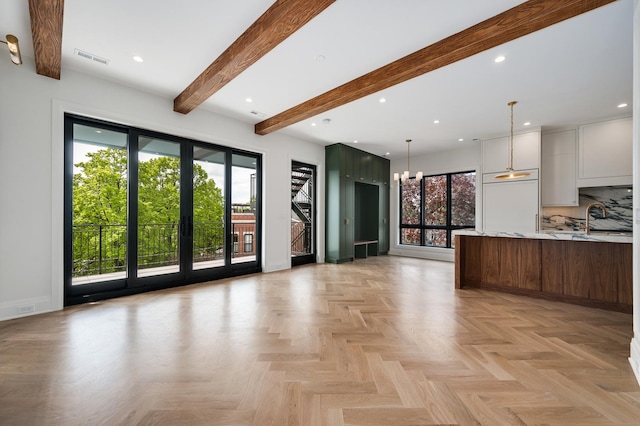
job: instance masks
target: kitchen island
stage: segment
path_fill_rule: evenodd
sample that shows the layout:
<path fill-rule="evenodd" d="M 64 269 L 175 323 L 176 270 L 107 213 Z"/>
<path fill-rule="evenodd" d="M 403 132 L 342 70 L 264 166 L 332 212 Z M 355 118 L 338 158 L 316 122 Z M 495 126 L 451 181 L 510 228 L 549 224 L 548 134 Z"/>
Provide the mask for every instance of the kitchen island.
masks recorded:
<path fill-rule="evenodd" d="M 455 236 L 455 288 L 474 287 L 542 298 L 628 313 L 632 313 L 632 239 L 631 235 L 570 233 L 508 233 L 498 232 L 486 233 L 474 231 L 456 231 Z"/>

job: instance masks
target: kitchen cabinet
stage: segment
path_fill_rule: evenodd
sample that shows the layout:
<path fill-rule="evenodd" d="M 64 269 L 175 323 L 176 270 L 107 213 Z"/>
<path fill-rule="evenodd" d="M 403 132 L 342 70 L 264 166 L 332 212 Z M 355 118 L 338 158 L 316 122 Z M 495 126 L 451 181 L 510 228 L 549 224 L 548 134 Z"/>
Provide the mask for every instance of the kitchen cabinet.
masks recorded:
<path fill-rule="evenodd" d="M 579 126 L 578 161 L 578 172 L 577 187 L 628 185 L 632 184 L 632 118 L 624 118 Z"/>
<path fill-rule="evenodd" d="M 374 208 L 378 216 L 373 224 L 367 226 L 373 230 L 367 230 L 367 240 L 371 240 L 370 231 L 377 237 L 379 254 L 386 254 L 389 249 L 389 192 L 390 160 L 341 144 L 334 144 L 325 147 L 326 182 L 325 189 L 325 232 L 326 236 L 325 247 L 325 261 L 332 263 L 340 263 L 354 260 L 354 245 L 358 234 L 364 232 L 360 222 L 364 219 L 358 215 L 366 215 Z M 365 189 L 359 191 L 357 185 L 368 185 Z M 375 190 L 375 197 L 365 195 L 370 194 L 373 186 Z M 367 205 L 366 209 L 356 207 L 357 200 L 360 207 Z"/>
<path fill-rule="evenodd" d="M 539 227 L 539 196 L 538 169 L 530 169 L 528 177 L 515 180 L 508 180 L 496 181 L 493 174 L 484 174 L 482 188 L 483 198 L 483 231 L 488 232 L 537 232 Z"/>
<path fill-rule="evenodd" d="M 540 169 L 540 131 L 535 131 L 522 134 L 514 135 L 513 150 L 513 168 L 516 170 L 531 169 Z M 492 139 L 482 141 L 482 159 L 483 173 L 503 172 L 508 168 L 510 159 L 509 137 L 503 137 L 501 138 Z"/>
<path fill-rule="evenodd" d="M 577 182 L 577 170 L 576 160 L 577 150 L 576 129 L 571 129 L 541 135 L 541 171 L 540 175 L 541 191 L 541 206 L 578 206 L 579 200 Z"/>
<path fill-rule="evenodd" d="M 455 245 L 455 288 L 475 287 L 536 297 L 610 310 L 631 313 L 633 308 L 632 244 L 624 243 L 518 238 L 483 236 L 457 235 Z"/>

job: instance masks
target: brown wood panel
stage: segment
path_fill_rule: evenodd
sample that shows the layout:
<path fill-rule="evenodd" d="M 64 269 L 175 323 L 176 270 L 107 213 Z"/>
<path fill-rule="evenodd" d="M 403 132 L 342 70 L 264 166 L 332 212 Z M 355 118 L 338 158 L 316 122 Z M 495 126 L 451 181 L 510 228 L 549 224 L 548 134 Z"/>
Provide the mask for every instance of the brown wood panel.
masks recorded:
<path fill-rule="evenodd" d="M 568 254 L 567 279 L 565 283 L 565 294 L 596 300 L 616 303 L 618 299 L 617 295 L 618 277 L 615 254 L 618 244 L 612 243 L 584 242 L 575 242 L 568 246 Z"/>
<path fill-rule="evenodd" d="M 563 285 L 566 279 L 565 265 L 567 261 L 567 246 L 571 242 L 563 241 L 541 240 L 541 290 L 545 292 L 556 294 L 563 294 Z"/>
<path fill-rule="evenodd" d="M 465 262 L 466 280 L 474 282 L 480 282 L 482 278 L 481 271 L 482 247 L 482 241 L 481 237 L 468 237 L 466 240 L 466 251 L 465 249 L 466 257 Z"/>
<path fill-rule="evenodd" d="M 60 80 L 61 68 L 64 0 L 29 0 L 29 7 L 30 19 L 36 70 L 37 74 Z"/>
<path fill-rule="evenodd" d="M 540 271 L 541 267 L 540 248 L 540 241 L 533 239 L 513 239 L 512 242 L 517 248 L 517 287 L 520 288 L 539 291 L 541 290 L 541 276 Z"/>
<path fill-rule="evenodd" d="M 332 4 L 335 0 L 278 0 L 261 16 L 174 100 L 174 111 L 185 114 L 193 110 L 199 105 L 287 38 Z"/>
<path fill-rule="evenodd" d="M 615 260 L 617 268 L 618 283 L 617 290 L 617 302 L 621 304 L 632 305 L 633 303 L 633 268 L 632 264 L 633 258 L 632 252 L 633 248 L 632 244 L 616 244 Z"/>
<path fill-rule="evenodd" d="M 481 240 L 481 258 L 480 262 L 481 282 L 483 283 L 496 285 L 501 283 L 501 278 L 500 273 L 501 269 L 500 252 L 500 242 L 501 238 L 487 237 L 483 237 Z"/>
<path fill-rule="evenodd" d="M 530 0 L 413 53 L 280 113 L 255 125 L 255 133 L 265 135 L 306 119 L 437 69 L 497 46 L 612 2 L 613 0 Z"/>

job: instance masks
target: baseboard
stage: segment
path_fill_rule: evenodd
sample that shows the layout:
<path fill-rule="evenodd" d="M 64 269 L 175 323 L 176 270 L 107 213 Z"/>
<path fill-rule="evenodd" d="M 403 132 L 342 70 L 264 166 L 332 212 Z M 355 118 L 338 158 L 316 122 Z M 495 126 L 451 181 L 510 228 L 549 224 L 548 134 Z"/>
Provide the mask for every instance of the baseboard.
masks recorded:
<path fill-rule="evenodd" d="M 631 357 L 630 355 L 629 361 L 634 372 L 637 381 L 640 385 L 640 341 L 638 337 L 634 337 L 631 342 L 630 347 L 630 351 Z"/>
<path fill-rule="evenodd" d="M 38 298 L 24 299 L 8 302 L 0 303 L 0 321 L 8 320 L 50 312 L 55 310 L 50 297 L 40 297 Z"/>

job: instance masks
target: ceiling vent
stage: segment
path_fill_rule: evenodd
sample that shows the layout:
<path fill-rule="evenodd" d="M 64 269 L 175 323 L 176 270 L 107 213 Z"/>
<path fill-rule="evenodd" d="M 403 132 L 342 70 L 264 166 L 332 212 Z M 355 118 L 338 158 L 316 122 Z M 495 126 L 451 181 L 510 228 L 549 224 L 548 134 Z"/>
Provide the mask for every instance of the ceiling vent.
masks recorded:
<path fill-rule="evenodd" d="M 80 57 L 99 63 L 104 65 L 108 65 L 110 61 L 110 60 L 100 57 L 85 51 L 83 51 L 79 49 L 75 49 L 74 54 Z"/>
<path fill-rule="evenodd" d="M 251 113 L 251 114 L 259 117 L 262 118 L 266 117 L 266 114 L 258 111 L 253 110 L 249 112 Z"/>

